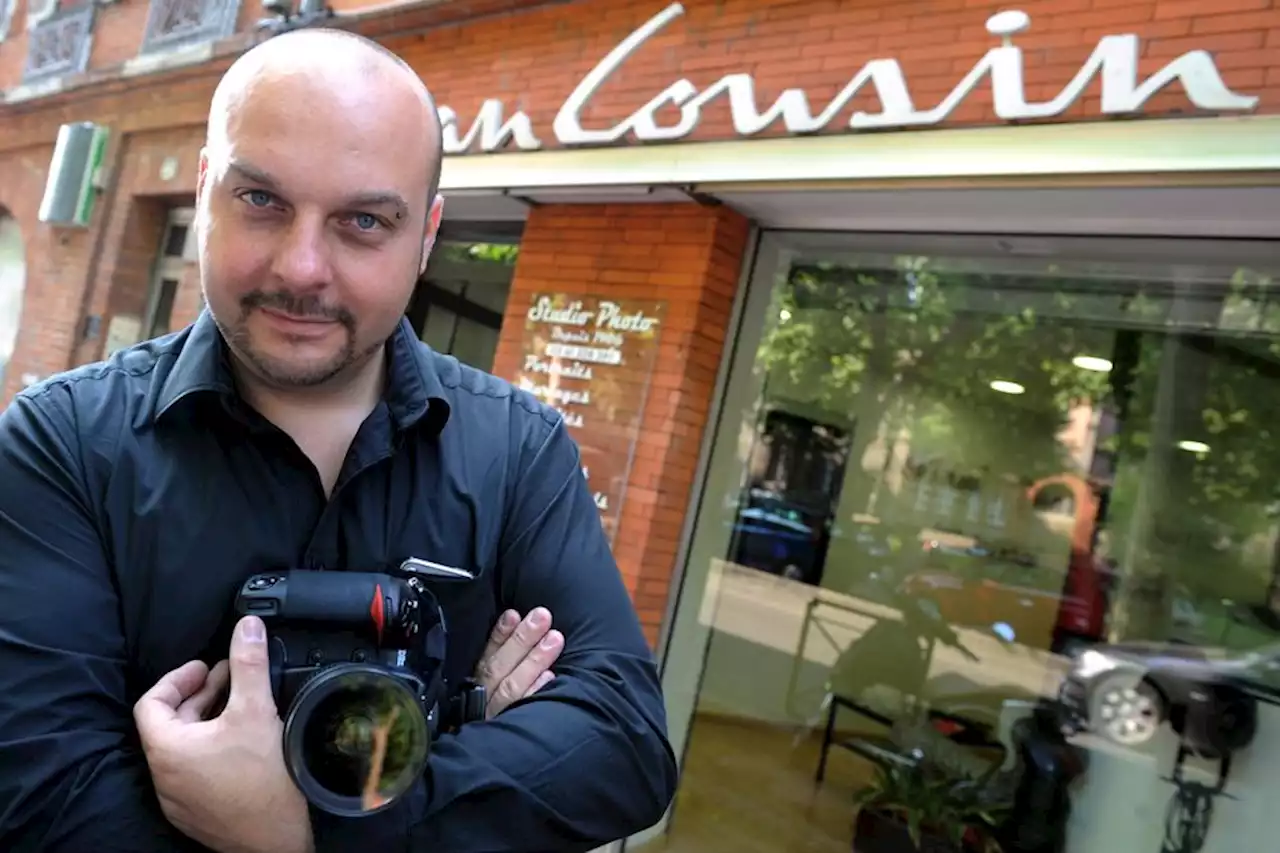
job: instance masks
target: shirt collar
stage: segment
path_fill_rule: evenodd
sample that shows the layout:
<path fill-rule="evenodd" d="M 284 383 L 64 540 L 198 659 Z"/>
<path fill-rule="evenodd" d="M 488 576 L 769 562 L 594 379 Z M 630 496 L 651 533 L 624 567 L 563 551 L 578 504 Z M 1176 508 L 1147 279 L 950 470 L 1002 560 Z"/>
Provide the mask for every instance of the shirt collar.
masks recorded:
<path fill-rule="evenodd" d="M 384 399 L 397 430 L 407 429 L 422 421 L 432 436 L 438 434 L 448 421 L 450 412 L 443 385 L 435 369 L 435 354 L 417 338 L 407 318 L 403 318 L 387 344 L 388 379 Z M 209 395 L 238 398 L 227 346 L 206 306 L 179 345 L 178 354 L 162 383 L 152 417 L 157 423 L 186 400 Z"/>

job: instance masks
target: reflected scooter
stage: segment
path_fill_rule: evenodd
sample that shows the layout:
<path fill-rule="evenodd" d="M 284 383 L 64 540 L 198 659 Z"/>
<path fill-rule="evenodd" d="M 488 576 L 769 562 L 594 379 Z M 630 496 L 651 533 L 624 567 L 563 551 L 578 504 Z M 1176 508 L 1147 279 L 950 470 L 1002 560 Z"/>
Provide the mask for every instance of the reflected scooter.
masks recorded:
<path fill-rule="evenodd" d="M 954 742 L 1001 746 L 1004 753 L 1001 770 L 1011 787 L 1014 807 L 1000 834 L 1002 847 L 1011 853 L 1061 853 L 1070 810 L 1070 788 L 1088 766 L 1083 753 L 1064 739 L 1058 710 L 1052 701 L 1032 696 L 1010 696 L 1010 689 L 990 689 L 947 694 L 941 701 L 932 701 L 933 709 L 941 718 L 934 725 Z M 940 644 L 955 650 L 974 663 L 980 661 L 943 617 L 935 601 L 894 592 L 903 618 L 880 620 L 845 650 L 834 666 L 830 684 L 856 684 L 865 689 L 880 685 L 893 687 L 912 697 L 930 696 L 929 670 L 934 649 Z M 1008 646 L 1016 642 L 1016 633 L 1008 623 L 998 621 L 990 626 L 990 634 Z"/>
<path fill-rule="evenodd" d="M 828 691 L 839 692 L 841 687 L 856 686 L 859 695 L 873 688 L 886 687 L 896 691 L 909 701 L 927 697 L 937 713 L 962 727 L 994 730 L 1000 717 L 1003 701 L 1010 697 L 1007 689 L 986 689 L 946 693 L 929 689 L 939 683 L 937 678 L 930 679 L 929 674 L 936 648 L 940 645 L 954 650 L 975 664 L 981 659 L 964 644 L 957 632 L 947 623 L 936 603 L 927 598 L 902 593 L 895 589 L 890 597 L 901 613 L 901 619 L 882 618 L 848 646 L 837 659 L 828 680 Z M 1008 623 L 998 622 L 990 626 L 990 634 L 1005 644 L 1012 644 L 1017 638 Z"/>

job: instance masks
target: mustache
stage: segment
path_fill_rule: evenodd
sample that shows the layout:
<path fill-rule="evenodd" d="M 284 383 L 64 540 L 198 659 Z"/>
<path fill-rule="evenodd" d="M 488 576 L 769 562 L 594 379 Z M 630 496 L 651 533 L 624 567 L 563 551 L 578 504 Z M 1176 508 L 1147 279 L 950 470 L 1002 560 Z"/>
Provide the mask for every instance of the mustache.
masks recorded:
<path fill-rule="evenodd" d="M 245 295 L 240 300 L 242 311 L 246 314 L 255 309 L 271 309 L 297 317 L 322 319 L 338 322 L 349 328 L 354 325 L 354 316 L 348 311 L 340 306 L 327 305 L 316 296 L 299 296 L 281 291 L 270 292 L 258 290 Z"/>

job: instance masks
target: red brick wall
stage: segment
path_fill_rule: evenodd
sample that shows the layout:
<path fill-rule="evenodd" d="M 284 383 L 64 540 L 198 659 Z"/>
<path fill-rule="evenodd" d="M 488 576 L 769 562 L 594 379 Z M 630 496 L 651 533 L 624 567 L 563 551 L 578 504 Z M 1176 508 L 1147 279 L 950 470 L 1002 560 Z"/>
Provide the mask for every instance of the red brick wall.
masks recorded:
<path fill-rule="evenodd" d="M 99 355 L 102 340 L 79 343 L 78 333 L 85 314 L 109 315 L 145 283 L 144 253 L 162 205 L 194 191 L 194 163 L 212 89 L 231 56 L 255 36 L 227 40 L 217 61 L 160 75 L 120 79 L 117 66 L 136 53 L 147 8 L 142 0 L 125 0 L 100 8 L 91 71 L 57 97 L 0 106 L 0 205 L 18 218 L 29 250 L 25 314 L 0 406 L 15 392 L 22 373 L 46 374 Z M 727 211 L 688 206 L 620 208 L 539 208 L 533 212 L 511 311 L 522 311 L 523 298 L 537 288 L 662 294 L 679 306 L 663 344 L 661 388 L 647 406 L 645 436 L 617 542 L 618 554 L 651 633 L 657 628 L 705 415 L 746 224 Z M 770 104 L 784 88 L 803 88 L 817 110 L 870 58 L 898 58 L 918 108 L 937 104 L 995 41 L 983 29 L 987 16 L 1010 5 L 992 0 L 686 0 L 687 12 L 649 42 L 601 91 L 585 118 L 592 124 L 608 123 L 630 113 L 682 75 L 701 88 L 732 72 L 754 74 L 760 105 Z M 583 75 L 635 27 L 664 7 L 664 0 L 581 0 L 571 3 L 530 0 L 469 0 L 397 8 L 359 23 L 361 31 L 381 37 L 416 67 L 437 95 L 467 126 L 485 97 L 530 114 L 537 133 L 549 148 L 554 113 Z M 1070 81 L 1101 35 L 1131 32 L 1144 37 L 1144 73 L 1185 50 L 1208 49 L 1232 90 L 1261 97 L 1260 112 L 1280 111 L 1280 0 L 1029 0 L 1011 5 L 1032 14 L 1032 29 L 1016 39 L 1026 52 L 1027 97 L 1048 100 Z M 57 125 L 71 120 L 96 120 L 114 131 L 108 159 L 114 184 L 98 205 L 91 229 L 54 231 L 35 222 Z M 0 88 L 12 87 L 25 59 L 24 16 L 20 13 L 0 51 Z M 990 96 L 983 86 L 952 116 L 952 125 L 991 122 Z M 705 109 L 695 140 L 728 135 L 728 108 L 715 102 Z M 1148 116 L 1186 114 L 1192 110 L 1180 92 L 1170 89 L 1148 102 Z M 198 284 L 191 274 L 184 281 L 174 321 L 191 317 L 198 304 Z M 1063 119 L 1097 119 L 1097 84 Z M 162 182 L 158 165 L 169 155 L 179 158 L 178 176 Z M 505 337 L 497 370 L 510 375 L 513 342 Z M 854 109 L 877 109 L 866 95 L 829 126 L 834 132 Z M 242 29 L 259 16 L 259 3 L 246 2 L 240 17 Z M 617 227 L 636 226 L 628 246 L 617 245 Z"/>
<path fill-rule="evenodd" d="M 645 44 L 601 90 L 584 116 L 601 128 L 631 113 L 683 75 L 701 89 L 729 73 L 748 72 L 754 76 L 760 106 L 770 105 L 785 88 L 803 88 L 815 114 L 872 58 L 897 58 L 918 109 L 940 103 L 997 40 L 984 30 L 988 16 L 1003 9 L 1019 8 L 1031 15 L 1031 29 L 1015 38 L 1026 54 L 1027 99 L 1050 100 L 1068 84 L 1103 35 L 1133 33 L 1144 39 L 1140 72 L 1146 75 L 1186 50 L 1203 49 L 1213 53 L 1229 87 L 1260 98 L 1260 112 L 1280 111 L 1280 6 L 1272 0 L 872 0 L 847 4 L 826 0 L 686 0 L 686 12 Z M 414 65 L 442 100 L 468 125 L 484 98 L 497 98 L 528 113 L 545 147 L 556 147 L 550 131 L 557 109 L 585 74 L 638 25 L 664 8 L 667 0 L 594 0 L 568 8 L 553 6 L 468 27 L 390 39 L 386 42 Z M 990 94 L 984 83 L 953 115 L 949 125 L 991 123 Z M 731 136 L 728 107 L 719 98 L 705 109 L 695 140 Z M 1176 85 L 1149 100 L 1144 114 L 1152 116 L 1195 112 Z M 1097 83 L 1060 120 L 1096 119 L 1100 115 Z M 878 110 L 874 95 L 863 94 L 828 127 L 834 133 L 856 109 Z M 660 115 L 672 124 L 679 114 L 671 108 Z"/>
<path fill-rule="evenodd" d="M 785 87 L 803 87 L 815 107 L 825 102 L 869 59 L 888 57 L 899 59 L 918 107 L 938 103 L 996 40 L 984 30 L 986 18 L 1003 8 L 1019 8 L 1031 14 L 1032 26 L 1016 40 L 1026 51 L 1028 96 L 1047 99 L 1065 87 L 1102 35 L 1132 32 L 1144 38 L 1143 74 L 1187 50 L 1211 50 L 1230 87 L 1261 97 L 1261 112 L 1280 110 L 1280 8 L 1274 0 L 1029 0 L 1017 3 L 981 0 L 873 0 L 853 4 L 824 0 L 686 0 L 687 12 L 649 41 L 600 92 L 587 116 L 601 122 L 625 116 L 682 75 L 702 87 L 731 72 L 753 73 L 761 104 L 771 103 Z M 665 7 L 665 0 L 593 0 L 569 4 L 519 0 L 474 0 L 433 5 L 405 4 L 400 11 L 367 18 L 357 28 L 383 39 L 419 69 L 438 97 L 468 123 L 484 98 L 497 97 L 529 113 L 545 143 L 557 108 L 591 66 L 639 24 Z M 85 100 L 76 117 L 100 115 L 129 127 L 154 127 L 203 119 L 211 80 L 186 84 L 201 72 L 188 69 L 160 87 L 141 79 L 50 99 L 51 107 Z M 100 9 L 92 63 L 103 76 L 136 53 L 147 6 L 141 0 L 126 0 Z M 0 150 L 36 131 L 46 140 L 52 115 L 37 105 L 0 106 L 5 121 Z M 0 51 L 0 89 L 14 85 L 26 48 L 21 12 Z M 728 135 L 728 109 L 717 103 L 706 107 L 698 139 Z M 992 122 L 987 92 L 976 92 L 954 117 L 956 123 Z M 1191 109 L 1175 86 L 1150 101 L 1145 114 L 1185 114 Z M 1097 117 L 1097 85 L 1064 119 Z M 258 3 L 244 3 L 240 23 L 244 29 L 260 16 Z M 70 111 L 55 110 L 63 121 Z"/>
<path fill-rule="evenodd" d="M 44 373 L 95 355 L 94 345 L 72 349 L 83 297 L 89 310 L 103 312 L 113 272 L 109 266 L 133 195 L 193 191 L 193 165 L 212 87 L 229 57 L 204 66 L 147 77 L 102 82 L 28 104 L 0 105 L 0 204 L 18 216 L 30 249 L 28 316 L 40 319 L 34 328 L 24 324 L 10 380 L 23 372 Z M 617 120 L 683 74 L 701 87 L 734 70 L 755 74 L 761 104 L 770 102 L 786 86 L 803 87 L 817 107 L 871 57 L 898 57 L 919 107 L 939 101 L 994 41 L 984 30 L 985 19 L 1002 5 L 994 0 L 868 0 L 854 4 L 822 0 L 688 0 L 688 11 L 646 45 L 602 91 L 588 114 L 593 121 Z M 468 124 L 483 98 L 497 97 L 531 115 L 542 141 L 553 147 L 549 129 L 556 109 L 584 73 L 635 26 L 665 6 L 663 0 L 594 0 L 571 4 L 516 0 L 471 0 L 402 8 L 364 20 L 361 30 L 382 36 L 420 70 L 439 98 Z M 1031 98 L 1050 98 L 1071 78 L 1100 35 L 1134 31 L 1145 39 L 1145 70 L 1185 49 L 1209 49 L 1232 89 L 1261 97 L 1261 112 L 1280 110 L 1280 1 L 1262 0 L 1032 0 L 1014 5 L 1032 15 L 1032 29 L 1017 38 L 1026 51 L 1028 93 Z M 50 233 L 34 219 L 57 125 L 85 118 L 110 124 L 122 171 L 113 204 L 104 199 L 89 232 Z M 93 60 L 99 77 L 110 77 L 109 67 L 136 52 L 146 7 L 142 0 L 126 0 L 100 8 Z M 25 55 L 24 15 L 20 12 L 0 50 L 0 86 L 11 85 Z M 981 88 L 953 116 L 956 123 L 990 122 L 989 94 Z M 696 139 L 724 136 L 728 131 L 726 107 L 708 105 Z M 152 153 L 174 153 L 183 160 L 178 178 L 159 188 Z M 1182 93 L 1170 89 L 1149 102 L 1149 116 L 1189 111 Z M 1096 118 L 1098 109 L 1096 84 L 1066 118 Z M 258 3 L 245 3 L 241 25 L 256 20 Z"/>
<path fill-rule="evenodd" d="M 513 378 L 523 359 L 521 342 L 525 314 L 535 293 L 561 293 L 644 300 L 661 299 L 668 303 L 634 464 L 629 475 L 614 551 L 650 639 L 654 643 L 665 612 L 681 529 L 688 506 L 700 444 L 709 413 L 713 388 L 749 228 L 744 218 L 726 208 L 691 204 L 551 205 L 534 209 L 527 223 L 495 363 L 495 374 Z"/>
<path fill-rule="evenodd" d="M 27 245 L 27 274 L 24 313 L 13 356 L 0 393 L 0 406 L 19 390 L 23 373 L 43 376 L 101 356 L 113 287 L 120 290 L 112 307 L 134 313 L 141 309 L 127 307 L 145 303 L 152 261 L 157 251 L 167 208 L 191 204 L 201 126 L 112 137 L 105 166 L 116 178 L 98 200 L 89 229 L 51 229 L 35 220 L 53 145 L 32 147 L 0 156 L 0 206 L 10 210 L 21 224 Z M 84 316 L 101 316 L 100 335 L 87 341 L 81 335 Z M 168 155 L 178 157 L 179 170 L 171 181 L 162 180 L 159 166 Z"/>
<path fill-rule="evenodd" d="M 147 20 L 149 4 L 144 0 L 123 0 L 99 9 L 96 14 L 93 40 L 88 67 L 94 69 L 117 67 L 138 55 L 141 46 Z M 0 46 L 0 89 L 7 90 L 20 84 L 26 60 L 28 40 L 26 25 L 27 3 L 19 2 L 17 6 L 8 36 Z M 260 2 L 246 2 L 241 4 L 236 30 L 246 31 L 263 15 Z"/>
<path fill-rule="evenodd" d="M 102 334 L 80 343 L 72 360 L 78 364 L 102 357 L 106 329 L 116 313 L 139 316 L 145 311 L 151 283 L 151 276 L 169 209 L 192 205 L 203 126 L 188 126 L 153 132 L 133 134 L 118 140 L 123 150 L 118 161 L 117 190 L 100 204 L 104 233 L 100 257 L 93 274 L 81 286 L 87 315 L 100 317 Z M 172 156 L 178 165 L 174 176 L 166 181 L 161 173 L 162 164 Z"/>
<path fill-rule="evenodd" d="M 37 225 L 37 213 L 42 197 L 47 164 L 53 152 L 51 144 L 20 149 L 0 156 L 0 208 L 9 211 L 20 224 L 26 251 L 26 269 L 23 313 L 12 358 L 5 372 L 4 388 L 0 388 L 0 407 L 20 389 L 22 374 L 29 373 L 43 375 L 69 366 L 80 316 L 81 287 L 89 268 L 94 235 L 86 230 L 56 231 Z"/>
<path fill-rule="evenodd" d="M 549 0 L 452 0 L 431 4 L 406 0 L 333 0 L 330 4 L 337 12 L 345 14 L 376 11 L 375 27 L 414 30 L 424 27 L 442 26 L 531 6 L 545 5 Z M 144 34 L 149 8 L 148 0 L 118 0 L 99 8 L 96 14 L 94 35 L 87 73 L 70 79 L 73 84 L 116 77 L 122 64 L 138 56 Z M 20 2 L 6 40 L 0 46 L 0 90 L 7 90 L 20 83 L 27 51 L 26 4 Z M 246 0 L 240 4 L 235 35 L 216 47 L 215 53 L 235 52 L 263 37 L 256 29 L 256 23 L 267 16 L 259 0 Z"/>

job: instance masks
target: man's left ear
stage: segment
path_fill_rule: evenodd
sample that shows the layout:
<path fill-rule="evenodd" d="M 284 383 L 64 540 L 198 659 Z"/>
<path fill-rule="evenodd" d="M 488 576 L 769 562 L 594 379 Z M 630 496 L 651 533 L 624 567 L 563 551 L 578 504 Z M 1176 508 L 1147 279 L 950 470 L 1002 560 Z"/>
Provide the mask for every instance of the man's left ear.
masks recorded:
<path fill-rule="evenodd" d="M 436 194 L 428 214 L 428 226 L 424 235 L 423 247 L 419 277 L 425 273 L 429 260 L 442 220 L 444 201 L 443 196 Z"/>

